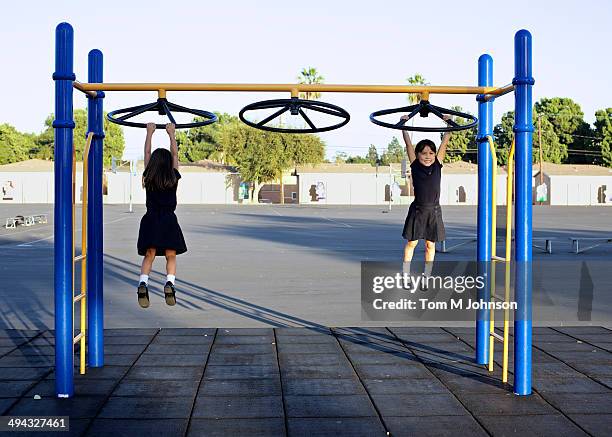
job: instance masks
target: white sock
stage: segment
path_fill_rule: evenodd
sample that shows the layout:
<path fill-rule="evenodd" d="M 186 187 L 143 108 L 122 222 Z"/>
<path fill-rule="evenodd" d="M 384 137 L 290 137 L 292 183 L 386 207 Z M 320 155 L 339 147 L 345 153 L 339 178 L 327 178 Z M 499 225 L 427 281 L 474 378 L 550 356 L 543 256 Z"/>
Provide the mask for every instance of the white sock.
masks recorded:
<path fill-rule="evenodd" d="M 402 266 L 403 274 L 411 275 L 411 261 L 404 261 Z"/>
<path fill-rule="evenodd" d="M 167 281 L 171 282 L 174 286 L 175 280 L 175 275 L 169 274 L 167 274 Z"/>
<path fill-rule="evenodd" d="M 432 261 L 427 261 L 425 262 L 424 275 L 428 277 L 431 276 L 434 262 Z"/>
<path fill-rule="evenodd" d="M 139 282 L 143 282 L 148 285 L 148 283 L 149 275 L 143 274 L 141 274 L 140 277 Z"/>

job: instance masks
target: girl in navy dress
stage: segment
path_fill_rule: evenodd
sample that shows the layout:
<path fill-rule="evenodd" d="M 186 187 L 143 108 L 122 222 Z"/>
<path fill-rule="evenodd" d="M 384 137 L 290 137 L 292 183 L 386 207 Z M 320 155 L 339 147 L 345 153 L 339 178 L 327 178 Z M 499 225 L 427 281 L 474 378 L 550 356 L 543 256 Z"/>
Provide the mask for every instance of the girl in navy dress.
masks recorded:
<path fill-rule="evenodd" d="M 437 151 L 434 142 L 428 139 L 420 140 L 414 148 L 407 131 L 402 131 L 406 146 L 407 154 L 410 161 L 411 175 L 415 198 L 410 206 L 403 230 L 403 236 L 407 241 L 404 251 L 404 262 L 403 269 L 405 274 L 410 274 L 410 263 L 413 257 L 414 251 L 420 239 L 425 240 L 425 276 L 430 276 L 435 255 L 435 242 L 445 240 L 445 230 L 439 201 L 442 163 L 445 156 L 447 144 L 450 138 L 450 132 L 446 132 Z M 401 120 L 407 120 L 408 116 L 402 116 Z M 448 120 L 450 116 L 445 116 L 443 120 Z"/>
<path fill-rule="evenodd" d="M 166 260 L 167 281 L 164 287 L 165 302 L 169 305 L 176 305 L 175 287 L 176 263 L 176 255 L 187 251 L 185 241 L 175 213 L 177 203 L 176 192 L 179 180 L 181 176 L 178 170 L 178 149 L 175 137 L 175 124 L 166 124 L 166 130 L 170 138 L 170 151 L 159 147 L 151 154 L 151 140 L 156 127 L 154 123 L 148 123 L 144 151 L 144 159 L 145 169 L 143 175 L 143 186 L 146 191 L 146 204 L 147 210 L 140 223 L 137 247 L 139 255 L 144 256 L 142 263 L 140 279 L 137 292 L 139 305 L 146 309 L 149 305 L 148 281 L 153 262 L 156 256 L 165 256 Z"/>

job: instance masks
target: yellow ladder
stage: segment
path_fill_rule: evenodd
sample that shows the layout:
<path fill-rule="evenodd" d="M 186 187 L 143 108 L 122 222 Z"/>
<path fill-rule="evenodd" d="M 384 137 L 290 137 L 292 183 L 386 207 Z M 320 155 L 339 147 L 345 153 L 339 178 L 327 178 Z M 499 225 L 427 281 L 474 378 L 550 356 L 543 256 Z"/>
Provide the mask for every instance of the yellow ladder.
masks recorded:
<path fill-rule="evenodd" d="M 80 302 L 80 329 L 79 334 L 73 337 L 73 344 L 80 343 L 80 374 L 85 374 L 86 368 L 85 353 L 86 341 L 86 293 L 87 269 L 86 265 L 87 249 L 87 223 L 88 181 L 88 156 L 93 137 L 93 132 L 89 132 L 87 136 L 85 148 L 83 156 L 82 210 L 81 243 L 81 255 L 75 257 L 75 213 L 76 199 L 75 195 L 76 169 L 76 155 L 74 146 L 73 145 L 72 168 L 72 249 L 73 263 L 81 261 L 81 289 L 79 294 L 75 296 L 73 291 L 73 324 L 72 331 L 74 334 L 74 304 Z M 72 272 L 72 282 L 74 285 L 75 271 L 73 267 Z"/>
<path fill-rule="evenodd" d="M 492 300 L 502 300 L 495 292 L 496 288 L 495 268 L 497 262 L 505 262 L 505 293 L 503 302 L 508 303 L 510 300 L 510 278 L 511 242 L 513 191 L 513 163 L 515 147 L 514 137 L 513 139 L 508 157 L 507 172 L 506 195 L 506 228 L 505 257 L 498 257 L 496 253 L 496 223 L 497 191 L 496 187 L 497 183 L 497 159 L 493 140 L 491 136 L 487 136 L 487 140 L 490 148 L 493 161 L 492 182 L 492 231 L 491 235 L 492 243 L 491 269 L 490 286 Z M 489 349 L 488 370 L 492 373 L 494 364 L 494 350 L 495 340 L 503 342 L 502 377 L 502 382 L 507 384 L 508 378 L 509 312 L 508 304 L 504 309 L 504 316 L 503 335 L 496 334 L 494 325 L 495 317 L 495 310 L 491 309 L 490 314 Z"/>

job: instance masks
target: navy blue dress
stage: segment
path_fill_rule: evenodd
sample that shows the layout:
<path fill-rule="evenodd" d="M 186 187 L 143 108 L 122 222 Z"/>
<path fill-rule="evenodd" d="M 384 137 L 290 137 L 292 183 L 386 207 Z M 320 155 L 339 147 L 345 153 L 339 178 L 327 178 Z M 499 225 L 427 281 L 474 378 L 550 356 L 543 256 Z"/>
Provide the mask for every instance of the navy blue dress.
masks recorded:
<path fill-rule="evenodd" d="M 403 237 L 409 241 L 413 241 L 423 239 L 430 241 L 441 241 L 445 239 L 445 230 L 442 218 L 441 208 L 439 202 L 442 165 L 436 156 L 434 163 L 429 166 L 424 166 L 416 158 L 411 165 L 411 175 L 414 188 L 415 199 L 410 206 L 403 230 Z"/>
<path fill-rule="evenodd" d="M 187 251 L 186 244 L 176 216 L 174 212 L 176 208 L 177 204 L 176 192 L 177 186 L 172 189 L 157 191 L 146 190 L 146 204 L 147 210 L 140 223 L 139 233 L 137 247 L 139 255 L 144 256 L 148 248 L 156 248 L 156 256 L 165 256 L 165 249 L 175 250 L 177 254 L 181 254 Z M 182 177 L 178 171 L 174 169 L 178 181 Z"/>

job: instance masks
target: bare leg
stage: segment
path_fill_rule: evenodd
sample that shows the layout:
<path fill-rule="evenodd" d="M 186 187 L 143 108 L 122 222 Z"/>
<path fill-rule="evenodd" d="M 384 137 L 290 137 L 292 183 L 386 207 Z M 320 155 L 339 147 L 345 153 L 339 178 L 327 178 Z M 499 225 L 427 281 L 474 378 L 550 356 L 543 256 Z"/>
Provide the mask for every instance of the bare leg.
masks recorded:
<path fill-rule="evenodd" d="M 436 244 L 434 241 L 430 241 L 426 240 L 425 259 L 426 262 L 433 262 L 434 260 L 436 249 Z"/>
<path fill-rule="evenodd" d="M 154 248 L 149 248 L 146 253 L 143 259 L 141 267 L 141 274 L 149 275 L 156 255 L 156 249 Z"/>
<path fill-rule="evenodd" d="M 166 261 L 166 268 L 167 274 L 175 275 L 176 273 L 176 252 L 177 251 L 173 250 L 166 249 L 165 253 Z"/>
<path fill-rule="evenodd" d="M 413 257 L 414 251 L 418 244 L 418 240 L 407 241 L 404 251 L 404 262 L 409 262 L 411 261 Z"/>

